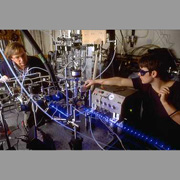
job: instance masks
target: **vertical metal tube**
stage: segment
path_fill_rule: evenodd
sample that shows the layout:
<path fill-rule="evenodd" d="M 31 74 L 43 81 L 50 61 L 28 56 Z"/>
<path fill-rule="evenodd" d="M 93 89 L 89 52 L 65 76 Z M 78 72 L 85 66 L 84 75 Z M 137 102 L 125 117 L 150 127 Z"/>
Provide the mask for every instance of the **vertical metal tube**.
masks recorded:
<path fill-rule="evenodd" d="M 32 103 L 32 109 L 34 117 L 34 118 L 35 127 L 37 127 L 37 121 L 35 111 L 35 107 L 33 101 Z"/>
<path fill-rule="evenodd" d="M 93 81 L 96 77 L 97 72 L 98 60 L 98 52 L 95 52 L 95 57 L 94 68 L 92 80 L 93 78 Z M 90 89 L 91 89 L 91 91 L 94 89 L 94 85 L 92 85 Z"/>
<path fill-rule="evenodd" d="M 69 116 L 69 103 L 68 98 L 69 100 L 68 93 L 67 80 L 67 65 L 65 68 L 65 77 L 66 85 L 65 83 L 66 96 L 66 100 L 67 112 L 67 116 Z"/>
<path fill-rule="evenodd" d="M 93 106 L 92 105 L 92 99 L 91 90 L 89 90 L 89 107 Z"/>
<path fill-rule="evenodd" d="M 72 104 L 70 104 L 70 115 L 72 115 Z"/>
<path fill-rule="evenodd" d="M 74 97 L 76 98 L 78 95 L 78 78 L 75 78 L 74 83 Z"/>
<path fill-rule="evenodd" d="M 76 120 L 76 111 L 75 113 L 76 110 L 74 108 L 73 113 L 73 122 L 75 123 Z M 75 140 L 77 137 L 76 132 L 76 128 L 75 124 L 74 125 L 74 136 Z"/>
<path fill-rule="evenodd" d="M 101 65 L 102 61 L 102 49 L 103 41 L 101 41 L 99 55 L 99 68 L 100 80 L 101 78 L 101 73 L 102 69 Z"/>

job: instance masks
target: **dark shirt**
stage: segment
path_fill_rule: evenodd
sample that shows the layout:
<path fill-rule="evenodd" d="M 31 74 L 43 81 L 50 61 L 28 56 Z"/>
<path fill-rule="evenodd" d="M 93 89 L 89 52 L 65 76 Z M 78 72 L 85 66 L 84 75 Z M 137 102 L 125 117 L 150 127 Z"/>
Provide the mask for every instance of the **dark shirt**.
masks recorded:
<path fill-rule="evenodd" d="M 165 141 L 176 148 L 176 149 L 180 149 L 180 125 L 179 125 L 174 121 L 170 118 L 162 104 L 159 97 L 157 92 L 154 90 L 150 84 L 142 84 L 140 78 L 134 78 L 133 80 L 132 78 L 133 84 L 135 89 L 139 89 L 142 95 L 143 103 L 143 111 L 142 116 L 141 127 L 142 129 L 150 134 L 155 136 Z M 176 109 L 180 110 L 180 82 L 175 81 L 175 82 L 170 88 L 170 94 L 168 98 L 168 100 Z"/>
<path fill-rule="evenodd" d="M 33 67 L 39 67 L 44 69 L 45 70 L 46 70 L 44 65 L 43 64 L 40 59 L 33 56 L 28 56 L 28 62 L 27 67 L 28 65 L 29 69 Z M 13 78 L 14 77 L 6 62 L 4 61 L 6 60 L 3 60 L 0 65 L 0 72 L 2 76 L 5 75 L 9 78 Z M 33 69 L 31 70 L 30 70 L 29 74 L 35 73 L 37 72 L 41 72 L 41 75 L 46 75 L 48 74 L 44 71 L 39 69 Z M 12 64 L 12 60 L 8 60 L 9 63 L 12 68 L 17 76 L 19 75 L 17 71 L 14 67 L 13 62 Z"/>

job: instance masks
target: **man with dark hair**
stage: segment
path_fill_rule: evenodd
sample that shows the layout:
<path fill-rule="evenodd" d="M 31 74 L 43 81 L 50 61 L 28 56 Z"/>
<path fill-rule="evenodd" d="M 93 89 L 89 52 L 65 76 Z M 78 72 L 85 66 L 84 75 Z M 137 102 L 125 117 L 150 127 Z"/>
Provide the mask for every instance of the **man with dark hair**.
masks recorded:
<path fill-rule="evenodd" d="M 173 145 L 175 149 L 180 149 L 180 92 L 180 82 L 174 81 L 170 79 L 169 70 L 175 66 L 172 54 L 168 53 L 169 49 L 161 48 L 159 49 L 154 49 L 143 55 L 139 62 L 140 71 L 138 72 L 139 77 L 130 79 L 128 78 L 115 77 L 106 79 L 88 80 L 85 83 L 85 87 L 89 87 L 94 84 L 124 86 L 133 87 L 141 92 L 143 101 L 143 111 L 141 124 L 143 130 L 151 134 L 160 138 Z"/>

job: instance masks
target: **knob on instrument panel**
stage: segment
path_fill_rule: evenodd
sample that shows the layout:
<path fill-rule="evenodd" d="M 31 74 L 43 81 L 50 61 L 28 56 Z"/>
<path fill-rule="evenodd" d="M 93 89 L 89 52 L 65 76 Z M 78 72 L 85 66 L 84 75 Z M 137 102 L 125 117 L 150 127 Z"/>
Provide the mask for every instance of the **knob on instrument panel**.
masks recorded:
<path fill-rule="evenodd" d="M 108 97 L 109 100 L 113 100 L 114 98 L 114 94 L 110 94 Z"/>

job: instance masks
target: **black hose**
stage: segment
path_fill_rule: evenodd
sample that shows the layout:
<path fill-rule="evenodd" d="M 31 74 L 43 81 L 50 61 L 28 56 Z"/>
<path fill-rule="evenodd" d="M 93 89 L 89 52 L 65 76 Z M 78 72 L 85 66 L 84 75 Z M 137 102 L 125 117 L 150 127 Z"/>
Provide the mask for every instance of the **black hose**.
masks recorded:
<path fill-rule="evenodd" d="M 56 83 L 57 81 L 54 73 L 51 67 L 46 59 L 43 54 L 41 50 L 36 42 L 33 38 L 31 34 L 30 34 L 28 30 L 21 30 L 21 31 L 29 41 L 37 53 L 40 59 L 44 65 L 49 74 L 54 87 L 58 87 L 59 90 L 59 87 L 57 83 Z"/>

